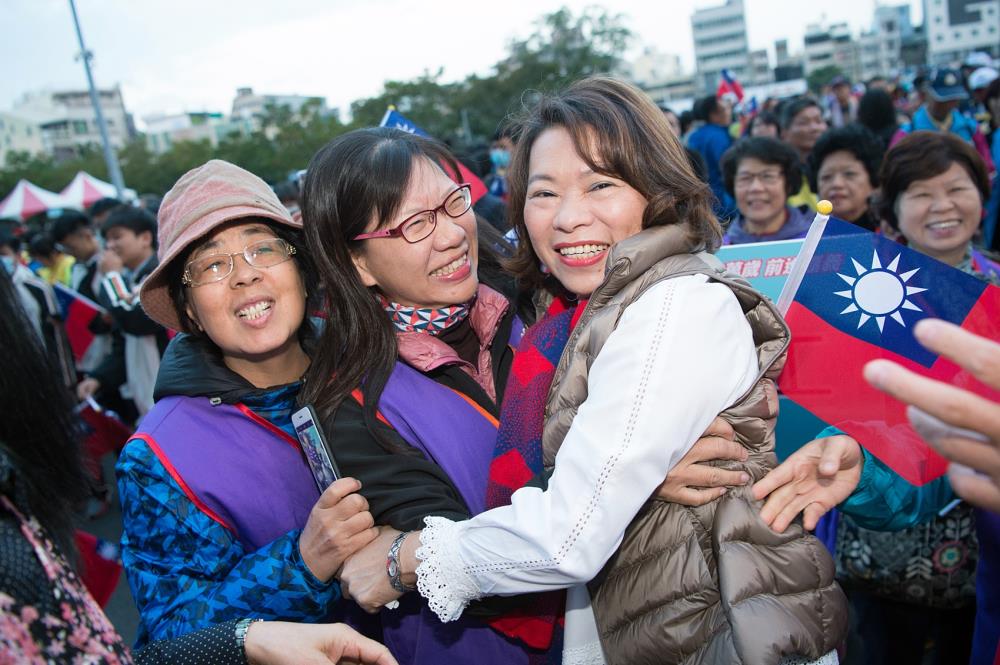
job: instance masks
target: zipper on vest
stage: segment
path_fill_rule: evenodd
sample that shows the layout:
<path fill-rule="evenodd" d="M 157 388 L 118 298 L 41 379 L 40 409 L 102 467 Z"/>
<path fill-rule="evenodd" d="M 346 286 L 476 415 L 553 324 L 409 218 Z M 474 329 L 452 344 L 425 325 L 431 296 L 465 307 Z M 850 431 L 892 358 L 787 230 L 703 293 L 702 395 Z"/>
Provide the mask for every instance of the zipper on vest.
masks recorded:
<path fill-rule="evenodd" d="M 209 401 L 212 406 L 218 406 L 222 403 L 222 399 L 219 397 L 211 397 Z"/>

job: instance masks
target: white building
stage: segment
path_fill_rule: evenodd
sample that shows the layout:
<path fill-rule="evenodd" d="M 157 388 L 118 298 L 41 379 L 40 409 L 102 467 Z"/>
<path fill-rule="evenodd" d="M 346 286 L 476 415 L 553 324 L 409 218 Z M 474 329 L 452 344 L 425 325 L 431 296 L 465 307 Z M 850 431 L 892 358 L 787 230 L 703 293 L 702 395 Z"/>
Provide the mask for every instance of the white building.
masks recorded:
<path fill-rule="evenodd" d="M 328 111 L 325 98 L 312 96 L 257 94 L 249 87 L 238 89 L 232 108 L 232 116 L 234 120 L 246 120 L 258 123 L 268 106 L 289 108 L 293 115 L 298 115 L 307 104 L 314 104 L 320 114 L 325 115 Z"/>
<path fill-rule="evenodd" d="M 852 39 L 848 25 L 844 23 L 837 23 L 829 26 L 814 24 L 807 25 L 804 41 L 804 69 L 807 76 L 821 68 L 835 66 L 846 76 L 854 80 L 860 78 L 859 48 L 857 43 Z"/>
<path fill-rule="evenodd" d="M 691 17 L 691 22 L 696 64 L 695 86 L 698 94 L 707 94 L 715 91 L 719 82 L 721 70 L 727 69 L 739 80 L 745 84 L 749 82 L 749 53 L 743 0 L 727 0 L 724 5 L 696 10 Z"/>
<path fill-rule="evenodd" d="M 909 4 L 895 6 L 876 6 L 872 29 L 862 34 L 859 40 L 859 77 L 865 81 L 875 76 L 895 76 L 903 66 L 902 57 L 903 43 L 914 37 L 914 29 L 911 21 Z"/>
<path fill-rule="evenodd" d="M 8 154 L 14 152 L 24 152 L 33 155 L 44 152 L 41 129 L 33 122 L 15 114 L 0 112 L 0 167 L 6 164 Z"/>
<path fill-rule="evenodd" d="M 1000 0 L 923 0 L 923 12 L 927 37 L 927 55 L 931 64 L 953 64 L 963 59 L 966 54 L 972 51 L 984 51 L 996 58 L 1000 57 Z"/>
<path fill-rule="evenodd" d="M 643 53 L 625 67 L 627 76 L 640 87 L 650 87 L 678 79 L 683 77 L 680 58 L 677 54 L 663 53 L 653 47 L 645 47 Z"/>
<path fill-rule="evenodd" d="M 249 134 L 253 129 L 251 120 L 246 120 L 229 118 L 218 112 L 188 112 L 176 114 L 147 116 L 143 119 L 146 125 L 145 133 L 147 145 L 153 154 L 161 154 L 169 150 L 175 143 L 183 141 L 208 141 L 214 148 L 222 140 L 233 134 Z"/>
<path fill-rule="evenodd" d="M 101 136 L 89 93 L 85 90 L 67 91 L 44 91 L 27 94 L 15 103 L 12 110 L 13 114 L 38 127 L 41 133 L 42 150 L 58 159 L 72 157 L 80 147 L 92 144 L 101 145 Z M 121 149 L 135 134 L 132 120 L 125 108 L 120 89 L 117 85 L 114 89 L 98 90 L 98 97 L 107 126 L 109 141 L 115 149 Z"/>

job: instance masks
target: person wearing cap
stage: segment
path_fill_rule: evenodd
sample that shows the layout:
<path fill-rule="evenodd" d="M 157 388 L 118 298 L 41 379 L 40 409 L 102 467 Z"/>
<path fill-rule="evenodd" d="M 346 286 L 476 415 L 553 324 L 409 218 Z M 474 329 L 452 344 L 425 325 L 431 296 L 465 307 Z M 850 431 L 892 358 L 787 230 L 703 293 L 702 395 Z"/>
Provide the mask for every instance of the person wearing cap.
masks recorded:
<path fill-rule="evenodd" d="M 852 94 L 851 83 L 846 77 L 838 75 L 831 80 L 830 85 L 832 94 L 825 99 L 827 122 L 831 127 L 841 127 L 848 123 L 853 122 L 857 119 L 858 109 L 858 101 Z"/>
<path fill-rule="evenodd" d="M 358 481 L 344 477 L 320 493 L 290 422 L 310 359 L 304 345 L 313 337 L 306 303 L 317 301 L 313 269 L 301 241 L 301 227 L 261 179 L 227 162 L 214 160 L 184 175 L 166 195 L 159 213 L 159 264 L 142 284 L 139 298 L 148 316 L 161 325 L 182 332 L 172 340 L 161 365 L 153 395 L 156 402 L 122 452 L 116 471 L 123 510 L 122 560 L 140 615 L 138 646 L 248 615 L 265 619 L 323 621 L 341 596 L 334 576 L 346 556 L 376 536 Z"/>
<path fill-rule="evenodd" d="M 926 101 L 914 114 L 910 123 L 902 125 L 891 142 L 892 147 L 907 134 L 917 131 L 934 131 L 951 133 L 974 146 L 986 164 L 988 171 L 992 173 L 994 168 L 988 145 L 975 120 L 959 112 L 958 105 L 969 97 L 959 72 L 948 68 L 941 68 L 935 72 L 929 84 L 925 86 Z"/>

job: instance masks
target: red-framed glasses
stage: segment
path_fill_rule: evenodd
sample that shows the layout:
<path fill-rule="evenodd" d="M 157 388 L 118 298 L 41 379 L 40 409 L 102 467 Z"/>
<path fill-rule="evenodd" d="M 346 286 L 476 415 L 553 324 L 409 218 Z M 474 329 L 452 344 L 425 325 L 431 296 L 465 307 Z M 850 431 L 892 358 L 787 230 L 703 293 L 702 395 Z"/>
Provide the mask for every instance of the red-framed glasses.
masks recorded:
<path fill-rule="evenodd" d="M 463 183 L 446 197 L 443 203 L 434 209 L 422 211 L 410 216 L 393 228 L 361 234 L 354 237 L 354 241 L 378 238 L 401 237 L 409 243 L 416 243 L 428 237 L 433 231 L 436 225 L 438 211 L 442 212 L 452 218 L 457 218 L 464 214 L 470 209 L 472 204 L 471 193 L 471 184 Z"/>

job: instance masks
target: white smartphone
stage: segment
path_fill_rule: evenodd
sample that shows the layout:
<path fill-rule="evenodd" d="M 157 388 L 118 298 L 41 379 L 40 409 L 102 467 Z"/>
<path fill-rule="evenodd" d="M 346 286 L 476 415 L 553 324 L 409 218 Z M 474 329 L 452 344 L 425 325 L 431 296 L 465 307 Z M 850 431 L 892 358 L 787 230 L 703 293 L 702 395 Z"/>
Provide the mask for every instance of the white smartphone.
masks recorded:
<path fill-rule="evenodd" d="M 305 455 L 318 489 L 321 494 L 326 490 L 328 486 L 341 477 L 340 472 L 334 460 L 324 435 L 319 425 L 319 420 L 310 404 L 292 414 L 292 422 L 302 449 Z"/>

